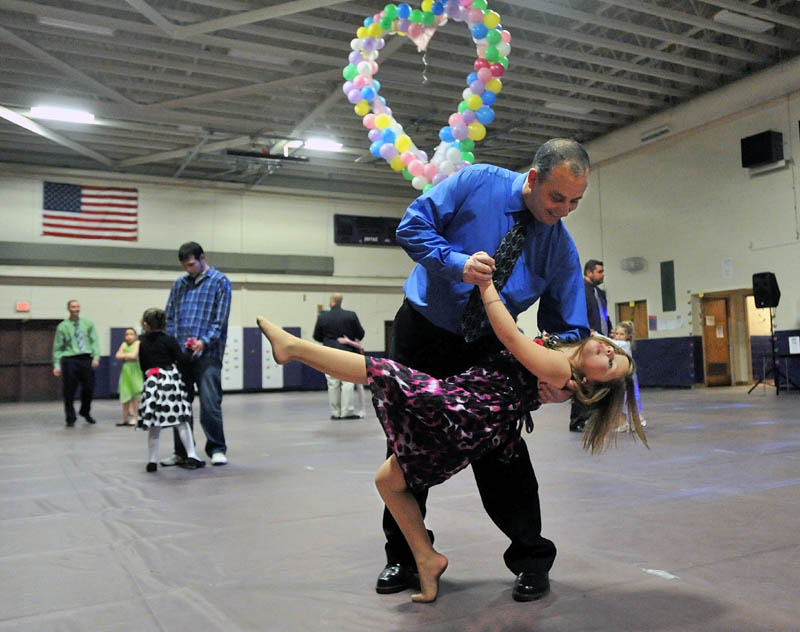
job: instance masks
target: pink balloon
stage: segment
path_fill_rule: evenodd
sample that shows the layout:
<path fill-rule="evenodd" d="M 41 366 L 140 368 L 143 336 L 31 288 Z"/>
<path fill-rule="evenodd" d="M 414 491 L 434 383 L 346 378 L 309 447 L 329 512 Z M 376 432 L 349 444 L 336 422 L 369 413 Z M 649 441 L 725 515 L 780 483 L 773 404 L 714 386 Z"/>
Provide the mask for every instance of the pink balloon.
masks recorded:
<path fill-rule="evenodd" d="M 468 16 L 468 21 L 473 24 L 483 24 L 484 15 L 482 10 L 473 8 L 474 9 L 470 9 Z"/>
<path fill-rule="evenodd" d="M 477 76 L 480 81 L 485 84 L 487 82 L 493 77 L 492 73 L 489 67 L 481 67 L 477 72 Z"/>
<path fill-rule="evenodd" d="M 406 151 L 401 154 L 401 160 L 404 165 L 407 166 L 417 158 L 411 151 Z"/>
<path fill-rule="evenodd" d="M 420 36 L 423 31 L 423 26 L 419 23 L 410 23 L 407 32 L 409 37 L 414 38 Z"/>
<path fill-rule="evenodd" d="M 414 159 L 407 165 L 409 173 L 410 173 L 414 176 L 420 176 L 423 174 L 425 166 L 420 160 Z"/>
<path fill-rule="evenodd" d="M 375 116 L 373 113 L 369 113 L 364 116 L 362 120 L 362 124 L 368 129 L 373 129 L 376 127 L 375 120 Z"/>
<path fill-rule="evenodd" d="M 502 30 L 501 33 L 501 41 L 505 43 L 509 43 L 511 40 L 511 36 L 510 32 L 506 30 Z"/>
<path fill-rule="evenodd" d="M 363 75 L 358 74 L 353 80 L 354 87 L 360 90 L 368 83 L 368 78 Z"/>
<path fill-rule="evenodd" d="M 461 113 L 454 113 L 450 115 L 448 120 L 448 124 L 452 127 L 459 124 L 463 124 L 463 119 Z"/>
<path fill-rule="evenodd" d="M 422 175 L 429 181 L 433 181 L 434 177 L 438 174 L 438 170 L 437 166 L 432 163 L 430 163 L 426 165 L 425 164 Z"/>
<path fill-rule="evenodd" d="M 460 4 L 465 7 L 471 7 L 472 5 L 472 1 L 474 0 L 460 0 Z"/>
<path fill-rule="evenodd" d="M 371 70 L 371 74 L 373 75 L 377 73 L 379 68 L 377 62 L 371 59 L 368 63 L 370 64 Z"/>

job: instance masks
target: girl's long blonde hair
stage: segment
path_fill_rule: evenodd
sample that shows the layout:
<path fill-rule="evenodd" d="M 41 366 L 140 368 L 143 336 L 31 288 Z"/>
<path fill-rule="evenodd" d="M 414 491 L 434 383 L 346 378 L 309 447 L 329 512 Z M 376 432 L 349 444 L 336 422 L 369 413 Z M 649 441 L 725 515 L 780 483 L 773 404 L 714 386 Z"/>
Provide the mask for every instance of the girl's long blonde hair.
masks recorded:
<path fill-rule="evenodd" d="M 577 386 L 572 396 L 587 408 L 586 428 L 584 432 L 584 448 L 594 454 L 600 452 L 610 443 L 608 439 L 609 435 L 615 437 L 627 392 L 627 416 L 636 434 L 647 447 L 647 440 L 640 419 L 635 401 L 633 378 L 635 367 L 633 359 L 622 349 L 611 340 L 603 338 L 603 342 L 609 344 L 616 353 L 628 357 L 630 364 L 625 376 L 606 382 L 590 382 L 579 367 L 571 366 L 571 377 Z M 571 343 L 558 342 L 555 348 L 578 348 L 578 355 L 591 338 L 587 338 L 579 342 Z"/>

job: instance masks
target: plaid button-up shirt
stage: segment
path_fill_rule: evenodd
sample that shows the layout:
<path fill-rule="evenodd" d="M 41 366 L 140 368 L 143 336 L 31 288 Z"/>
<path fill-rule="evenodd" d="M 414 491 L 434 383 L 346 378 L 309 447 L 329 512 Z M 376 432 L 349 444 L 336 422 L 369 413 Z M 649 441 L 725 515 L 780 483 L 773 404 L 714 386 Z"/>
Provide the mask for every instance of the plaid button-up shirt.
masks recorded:
<path fill-rule="evenodd" d="M 225 348 L 232 291 L 231 284 L 228 278 L 213 267 L 209 268 L 193 280 L 188 274 L 182 275 L 172 287 L 165 311 L 168 322 L 167 333 L 177 339 L 182 348 L 188 339 L 202 340 L 204 346 L 203 355 L 221 365 Z"/>

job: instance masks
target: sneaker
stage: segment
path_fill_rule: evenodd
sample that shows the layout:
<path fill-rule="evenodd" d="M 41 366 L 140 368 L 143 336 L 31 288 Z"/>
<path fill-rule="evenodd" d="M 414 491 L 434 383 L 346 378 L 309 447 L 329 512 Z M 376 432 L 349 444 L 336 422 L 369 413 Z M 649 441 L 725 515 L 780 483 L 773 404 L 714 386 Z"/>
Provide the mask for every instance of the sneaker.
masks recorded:
<path fill-rule="evenodd" d="M 226 457 L 225 453 L 219 452 L 215 452 L 211 457 L 211 461 L 212 465 L 217 466 L 224 465 L 228 463 L 227 457 Z"/>
<path fill-rule="evenodd" d="M 186 460 L 186 458 L 174 453 L 159 462 L 164 467 L 174 466 L 183 464 Z"/>

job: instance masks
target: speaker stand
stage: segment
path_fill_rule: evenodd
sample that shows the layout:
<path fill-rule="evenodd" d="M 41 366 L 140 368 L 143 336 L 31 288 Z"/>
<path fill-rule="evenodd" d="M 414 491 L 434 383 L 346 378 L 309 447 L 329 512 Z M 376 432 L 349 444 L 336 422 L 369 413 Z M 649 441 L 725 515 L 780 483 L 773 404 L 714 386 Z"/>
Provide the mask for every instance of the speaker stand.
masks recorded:
<path fill-rule="evenodd" d="M 772 363 L 770 369 L 764 372 L 761 378 L 748 390 L 747 394 L 749 394 L 758 386 L 772 375 L 776 389 L 776 396 L 780 395 L 780 380 L 782 379 L 790 384 L 796 389 L 800 390 L 800 387 L 783 374 L 778 363 L 776 355 L 777 351 L 777 343 L 774 331 L 773 318 L 773 308 L 769 308 L 770 320 L 771 344 Z"/>

